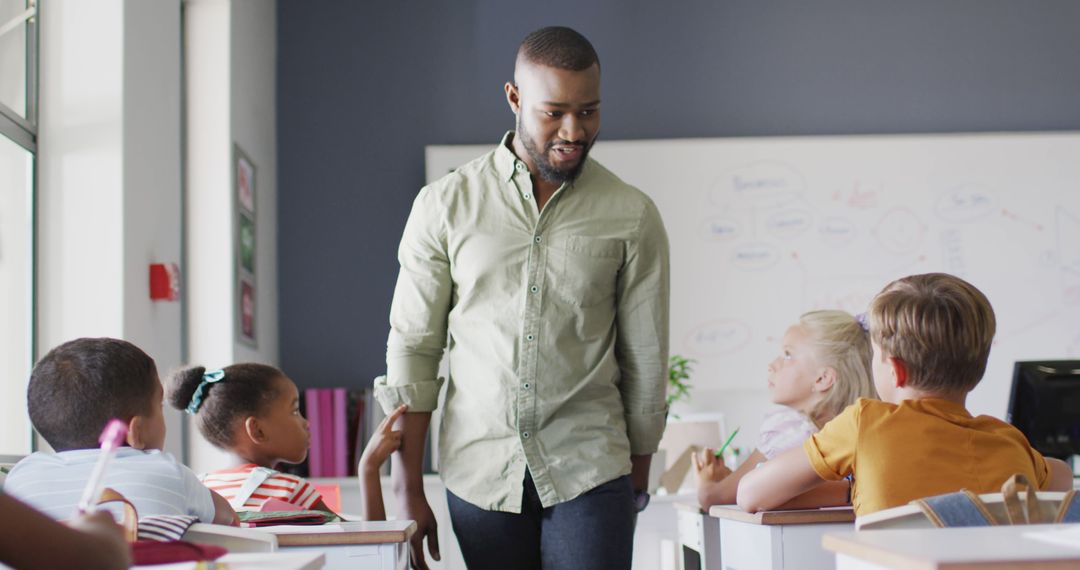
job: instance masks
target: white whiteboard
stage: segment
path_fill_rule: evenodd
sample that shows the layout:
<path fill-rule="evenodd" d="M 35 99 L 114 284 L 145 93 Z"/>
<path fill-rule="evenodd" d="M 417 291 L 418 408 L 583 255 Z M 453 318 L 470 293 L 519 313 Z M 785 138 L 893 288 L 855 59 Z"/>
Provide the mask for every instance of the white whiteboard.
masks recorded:
<path fill-rule="evenodd" d="M 591 155 L 629 183 L 645 191 L 658 205 L 670 237 L 672 256 L 671 352 L 695 358 L 693 402 L 680 412 L 723 411 L 729 428 L 743 427 L 736 443 L 752 447 L 760 419 L 767 407 L 766 366 L 778 351 L 780 336 L 803 311 L 837 307 L 858 314 L 887 282 L 907 274 L 942 271 L 958 275 L 978 286 L 993 303 L 999 324 L 986 375 L 967 403 L 973 412 L 1005 416 L 1013 362 L 1020 359 L 1080 358 L 1080 133 L 1029 134 L 873 136 L 667 140 L 598 142 Z M 492 145 L 427 147 L 428 181 L 492 149 Z"/>

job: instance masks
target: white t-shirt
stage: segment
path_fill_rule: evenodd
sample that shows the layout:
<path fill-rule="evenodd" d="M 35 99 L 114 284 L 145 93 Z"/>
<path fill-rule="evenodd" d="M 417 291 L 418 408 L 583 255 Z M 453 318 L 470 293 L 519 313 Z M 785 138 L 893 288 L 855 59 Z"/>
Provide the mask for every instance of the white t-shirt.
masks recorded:
<path fill-rule="evenodd" d="M 154 515 L 193 515 L 203 522 L 213 522 L 215 509 L 210 492 L 189 468 L 177 462 L 172 455 L 158 450 L 144 451 L 122 446 L 109 464 L 104 479 L 105 486 L 113 489 L 133 503 L 140 517 Z M 59 520 L 68 519 L 73 515 L 99 455 L 99 448 L 55 453 L 36 452 L 17 463 L 4 482 L 4 492 Z M 116 514 L 122 511 L 118 508 L 108 508 Z"/>
<path fill-rule="evenodd" d="M 771 459 L 782 452 L 800 445 L 818 430 L 808 416 L 794 409 L 784 406 L 779 406 L 767 413 L 762 423 L 759 439 L 756 447 L 767 459 Z"/>

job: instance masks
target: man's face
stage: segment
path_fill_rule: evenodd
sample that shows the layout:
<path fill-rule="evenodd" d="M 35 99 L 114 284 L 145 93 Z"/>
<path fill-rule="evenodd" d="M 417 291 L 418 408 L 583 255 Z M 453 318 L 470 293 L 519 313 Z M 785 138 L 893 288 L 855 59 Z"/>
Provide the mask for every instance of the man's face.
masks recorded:
<path fill-rule="evenodd" d="M 559 184 L 576 179 L 582 168 L 588 152 L 595 140 L 600 126 L 600 71 L 596 64 L 580 72 L 554 68 L 519 60 L 515 73 L 515 83 L 506 84 L 507 99 L 516 114 L 516 128 L 515 151 L 525 150 L 517 155 L 529 165 L 531 171 L 547 181 Z"/>

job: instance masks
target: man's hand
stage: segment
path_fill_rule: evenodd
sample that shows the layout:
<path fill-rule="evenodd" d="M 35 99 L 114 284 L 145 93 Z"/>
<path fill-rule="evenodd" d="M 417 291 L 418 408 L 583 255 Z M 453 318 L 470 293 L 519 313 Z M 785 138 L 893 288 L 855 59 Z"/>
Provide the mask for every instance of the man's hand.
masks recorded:
<path fill-rule="evenodd" d="M 698 478 L 700 482 L 708 481 L 717 482 L 721 481 L 730 475 L 732 471 L 726 467 L 722 458 L 716 457 L 714 449 L 706 448 L 699 453 L 693 455 L 693 462 Z"/>
<path fill-rule="evenodd" d="M 424 555 L 423 542 L 426 536 L 429 550 L 433 559 L 440 560 L 436 520 L 425 495 L 422 474 L 422 462 L 428 425 L 431 417 L 431 412 L 409 413 L 399 414 L 394 426 L 402 432 L 400 448 L 391 455 L 391 474 L 398 512 L 396 519 L 410 519 L 416 522 L 417 528 L 410 541 L 410 556 L 413 567 L 422 570 L 428 569 Z"/>
<path fill-rule="evenodd" d="M 418 570 L 428 570 L 424 553 L 423 541 L 426 536 L 432 558 L 437 561 L 441 559 L 439 548 L 436 520 L 424 493 L 406 492 L 397 494 L 397 501 L 401 509 L 398 519 L 407 519 L 415 521 L 417 528 L 410 540 L 410 558 L 412 566 Z"/>

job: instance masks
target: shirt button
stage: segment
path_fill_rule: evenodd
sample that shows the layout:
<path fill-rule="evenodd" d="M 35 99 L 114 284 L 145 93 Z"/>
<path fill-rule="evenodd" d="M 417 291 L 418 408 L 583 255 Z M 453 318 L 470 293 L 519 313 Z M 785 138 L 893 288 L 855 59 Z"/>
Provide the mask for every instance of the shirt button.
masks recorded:
<path fill-rule="evenodd" d="M 522 435 L 523 438 L 527 439 L 530 437 L 530 433 L 528 432 L 523 432 Z"/>
<path fill-rule="evenodd" d="M 516 170 L 521 171 L 525 170 L 525 167 L 523 163 L 518 162 L 515 166 Z"/>
<path fill-rule="evenodd" d="M 534 335 L 530 334 L 526 335 L 526 340 L 530 341 L 534 340 Z"/>
<path fill-rule="evenodd" d="M 538 235 L 534 237 L 535 244 L 536 243 L 541 243 L 542 239 L 542 237 Z"/>
<path fill-rule="evenodd" d="M 531 385 L 528 383 L 524 383 L 523 386 L 523 388 L 527 390 L 530 389 Z"/>
<path fill-rule="evenodd" d="M 540 289 L 536 286 L 534 285 L 530 287 L 530 292 L 535 293 L 537 293 L 539 290 Z"/>
<path fill-rule="evenodd" d="M 526 193 L 522 195 L 525 200 L 530 200 L 531 198 L 531 194 L 529 193 Z"/>

